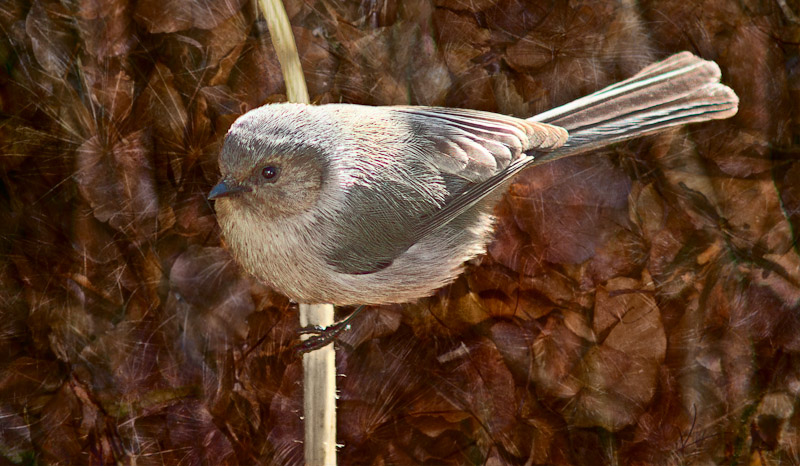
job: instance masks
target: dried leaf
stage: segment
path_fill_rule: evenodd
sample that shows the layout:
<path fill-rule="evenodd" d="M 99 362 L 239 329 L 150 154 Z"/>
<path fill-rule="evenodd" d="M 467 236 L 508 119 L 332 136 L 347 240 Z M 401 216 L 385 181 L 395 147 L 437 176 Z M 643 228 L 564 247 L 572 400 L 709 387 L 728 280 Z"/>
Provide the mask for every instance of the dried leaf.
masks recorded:
<path fill-rule="evenodd" d="M 150 76 L 146 89 L 139 98 L 144 107 L 141 111 L 148 115 L 157 138 L 166 146 L 173 149 L 183 146 L 184 137 L 188 124 L 189 116 L 180 93 L 176 89 L 173 75 L 167 66 L 159 63 L 155 67 Z"/>
<path fill-rule="evenodd" d="M 108 131 L 112 134 L 122 129 L 121 123 L 129 116 L 132 110 L 134 97 L 134 80 L 123 70 L 114 70 L 104 69 L 98 73 L 94 78 L 93 86 L 94 96 L 108 115 L 108 122 L 112 128 Z M 84 66 L 84 71 L 88 68 Z"/>
<path fill-rule="evenodd" d="M 12 463 L 21 464 L 34 449 L 31 440 L 31 428 L 22 415 L 18 415 L 12 410 L 10 406 L 0 406 L 0 444 L 4 457 Z"/>
<path fill-rule="evenodd" d="M 516 379 L 526 380 L 530 371 L 532 356 L 533 332 L 526 328 L 509 322 L 501 322 L 492 325 L 487 336 L 495 345 L 502 356 L 505 363 Z"/>
<path fill-rule="evenodd" d="M 621 352 L 607 345 L 592 347 L 584 357 L 574 374 L 578 381 L 579 391 L 563 411 L 569 421 L 580 427 L 601 427 L 612 432 L 617 431 L 635 422 L 655 393 L 657 377 L 657 365 L 654 361 Z"/>
<path fill-rule="evenodd" d="M 782 254 L 791 247 L 792 241 L 791 226 L 784 215 L 780 206 L 780 199 L 775 189 L 774 182 L 770 179 L 755 180 L 751 179 L 713 178 L 719 200 L 721 213 L 734 232 L 733 243 L 749 249 L 757 244 L 768 251 Z"/>
<path fill-rule="evenodd" d="M 96 135 L 83 143 L 77 151 L 77 165 L 76 176 L 79 191 L 93 209 L 94 216 L 101 222 L 108 222 L 111 227 L 127 234 L 135 240 L 141 240 L 155 233 L 159 202 L 154 183 L 153 175 L 143 131 L 129 134 L 117 141 L 106 144 Z"/>
<path fill-rule="evenodd" d="M 228 57 L 237 49 L 241 50 L 241 46 L 245 43 L 249 30 L 249 26 L 243 12 L 239 11 L 234 14 L 209 31 L 203 31 L 199 36 L 200 40 L 203 44 L 207 44 L 208 55 L 206 58 L 211 66 L 216 66 L 224 57 Z"/>
<path fill-rule="evenodd" d="M 338 61 L 324 37 L 318 30 L 300 27 L 293 27 L 292 31 L 297 43 L 298 51 L 307 85 L 312 101 L 317 101 L 317 96 L 321 96 L 332 91 Z"/>
<path fill-rule="evenodd" d="M 242 277 L 229 254 L 221 248 L 204 248 L 191 245 L 186 251 L 178 257 L 172 266 L 169 275 L 171 293 L 166 304 L 168 310 L 187 322 L 186 342 L 194 344 L 197 352 L 205 351 L 209 348 L 225 348 L 247 336 L 246 318 L 254 309 L 254 304 L 250 295 L 250 286 L 247 280 Z"/>
<path fill-rule="evenodd" d="M 158 33 L 182 31 L 190 28 L 207 29 L 213 29 L 239 11 L 244 4 L 244 0 L 232 0 L 221 2 L 210 0 L 195 1 L 181 0 L 141 0 L 136 3 L 134 18 L 150 33 Z"/>
<path fill-rule="evenodd" d="M 495 211 L 498 218 L 493 241 L 488 244 L 487 251 L 492 258 L 507 268 L 523 275 L 532 276 L 537 275 L 544 271 L 541 258 L 530 244 L 531 240 L 527 233 L 522 230 L 512 216 L 512 205 L 507 195 L 499 204 Z"/>
<path fill-rule="evenodd" d="M 285 94 L 285 87 L 279 63 L 270 42 L 265 40 L 261 41 L 255 41 L 251 39 L 246 42 L 244 52 L 240 55 L 237 63 L 233 68 L 227 85 L 233 90 L 233 94 L 243 105 L 239 107 L 242 112 L 261 106 L 274 96 Z"/>
<path fill-rule="evenodd" d="M 789 433 L 785 431 L 787 422 L 794 412 L 794 398 L 788 394 L 779 392 L 777 393 L 768 393 L 762 398 L 757 409 L 755 435 L 759 441 L 763 443 L 766 449 L 774 450 L 780 447 L 781 436 Z"/>
<path fill-rule="evenodd" d="M 400 325 L 402 316 L 401 306 L 395 305 L 372 309 L 366 309 L 356 320 L 350 329 L 339 337 L 338 341 L 349 345 L 355 347 L 370 339 L 379 338 L 394 334 L 398 329 Z"/>
<path fill-rule="evenodd" d="M 520 456 L 519 447 L 515 443 L 512 433 L 515 414 L 513 401 L 515 397 L 513 379 L 498 350 L 489 340 L 481 339 L 466 343 L 463 349 L 463 356 L 450 359 L 446 365 L 445 381 L 438 386 L 444 397 L 457 407 L 477 418 L 481 425 L 485 426 L 493 439 L 516 456 Z"/>
<path fill-rule="evenodd" d="M 595 333 L 600 334 L 611 328 L 602 344 L 631 355 L 651 360 L 654 365 L 661 362 L 665 356 L 667 342 L 658 307 L 652 296 L 652 289 L 636 280 L 625 278 L 617 278 L 610 281 L 598 291 L 593 324 Z"/>
<path fill-rule="evenodd" d="M 591 276 L 594 284 L 603 283 L 616 276 L 629 276 L 637 274 L 649 256 L 646 244 L 642 238 L 627 229 L 618 228 L 596 251 L 595 256 L 589 261 L 588 272 Z"/>
<path fill-rule="evenodd" d="M 600 244 L 604 237 L 603 233 L 616 222 L 622 222 L 622 216 L 626 211 L 630 181 L 625 175 L 611 166 L 604 158 L 593 155 L 566 159 L 533 168 L 520 175 L 511 186 L 509 199 L 512 206 L 512 214 L 520 228 L 531 237 L 532 247 L 539 257 L 549 262 L 569 264 L 582 262 L 595 254 L 595 247 Z"/>
<path fill-rule="evenodd" d="M 68 19 L 72 14 L 60 3 L 44 0 L 34 0 L 25 22 L 25 29 L 30 39 L 34 56 L 42 68 L 47 72 L 57 77 L 63 77 L 72 63 L 72 52 L 76 43 L 75 35 Z"/>
<path fill-rule="evenodd" d="M 79 5 L 78 20 L 78 30 L 88 52 L 99 58 L 115 57 L 127 54 L 135 43 L 135 39 L 132 21 L 130 3 L 122 1 L 82 0 Z"/>
<path fill-rule="evenodd" d="M 476 1 L 470 0 L 440 0 L 436 2 L 438 7 L 455 10 L 465 10 L 471 12 L 477 12 L 482 11 L 491 6 L 495 3 L 494 0 L 480 0 Z"/>
<path fill-rule="evenodd" d="M 572 372 L 579 363 L 584 352 L 590 346 L 588 342 L 569 330 L 563 322 L 562 316 L 551 313 L 544 322 L 541 332 L 534 341 L 532 346 L 533 358 L 533 366 L 531 372 L 531 379 L 536 385 L 537 392 L 553 397 L 562 398 L 571 398 L 581 389 L 576 380 L 572 377 Z"/>

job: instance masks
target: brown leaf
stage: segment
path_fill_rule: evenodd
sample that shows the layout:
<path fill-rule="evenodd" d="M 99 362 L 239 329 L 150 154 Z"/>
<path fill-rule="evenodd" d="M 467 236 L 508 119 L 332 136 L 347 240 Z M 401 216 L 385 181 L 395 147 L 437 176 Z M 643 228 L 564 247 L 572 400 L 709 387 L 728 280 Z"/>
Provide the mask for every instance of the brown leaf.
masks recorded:
<path fill-rule="evenodd" d="M 23 0 L 10 0 L 4 3 L 4 8 L 0 9 L 0 25 L 8 32 L 13 24 L 24 20 L 27 11 L 31 3 Z"/>
<path fill-rule="evenodd" d="M 537 392 L 549 397 L 568 398 L 573 396 L 579 391 L 580 387 L 572 374 L 573 370 L 580 362 L 582 354 L 590 346 L 588 342 L 569 330 L 563 322 L 563 318 L 557 313 L 550 313 L 544 322 L 541 332 L 534 341 L 532 346 L 533 358 L 533 366 L 531 372 L 531 379 L 536 385 Z"/>
<path fill-rule="evenodd" d="M 183 461 L 193 464 L 204 464 L 235 465 L 239 463 L 229 440 L 214 423 L 212 417 L 199 401 L 190 399 L 176 401 L 155 412 L 142 414 L 136 417 L 137 421 L 120 425 L 123 436 L 141 444 L 135 453 L 138 460 L 155 455 L 165 464 L 177 464 Z M 179 451 L 173 448 L 164 448 L 164 445 L 184 445 Z"/>
<path fill-rule="evenodd" d="M 438 0 L 436 3 L 437 7 L 455 10 L 464 10 L 475 13 L 476 12 L 482 11 L 491 6 L 496 2 L 493 0 L 479 0 L 475 1 L 471 0 Z"/>
<path fill-rule="evenodd" d="M 60 387 L 62 388 L 49 401 L 44 407 L 41 414 L 40 423 L 41 438 L 37 442 L 43 456 L 47 462 L 55 463 L 64 462 L 70 463 L 88 462 L 88 454 L 83 449 L 83 445 L 78 430 L 74 424 L 75 420 L 82 420 L 81 406 L 78 399 L 67 383 Z"/>
<path fill-rule="evenodd" d="M 725 299 L 718 299 L 717 304 L 730 306 L 730 328 L 737 330 L 745 330 L 747 335 L 755 341 L 768 341 L 772 350 L 782 347 L 790 351 L 795 351 L 800 348 L 800 318 L 797 314 L 797 302 L 783 300 L 769 288 L 753 284 L 747 288 L 743 288 L 730 285 L 731 289 L 727 290 Z"/>
<path fill-rule="evenodd" d="M 517 273 L 500 266 L 482 266 L 474 270 L 469 270 L 466 274 L 470 290 L 478 294 L 481 306 L 491 317 L 497 318 L 504 317 L 508 318 L 513 317 L 520 319 L 537 319 L 553 310 L 553 302 L 537 290 L 530 290 L 530 281 L 521 282 Z"/>
<path fill-rule="evenodd" d="M 456 76 L 446 98 L 445 105 L 455 107 L 462 106 L 479 110 L 488 111 L 496 111 L 497 109 L 491 78 L 488 72 L 482 67 L 471 67 Z"/>
<path fill-rule="evenodd" d="M 483 54 L 489 51 L 489 46 L 477 46 L 461 41 L 456 43 L 444 44 L 440 47 L 444 62 L 452 75 L 460 77 L 454 81 L 469 81 L 468 76 L 481 76 L 479 69 L 481 69 L 480 58 Z M 466 95 L 466 89 L 456 95 Z"/>
<path fill-rule="evenodd" d="M 237 49 L 241 50 L 241 46 L 245 44 L 250 27 L 242 11 L 238 11 L 227 19 L 208 31 L 201 31 L 198 36 L 201 42 L 206 45 L 208 52 L 207 60 L 210 66 L 217 66 L 222 59 L 229 56 Z"/>
<path fill-rule="evenodd" d="M 532 347 L 534 335 L 532 331 L 519 325 L 508 322 L 501 321 L 494 324 L 489 330 L 488 337 L 495 345 L 502 356 L 506 365 L 514 376 L 518 379 L 526 380 L 531 367 L 532 353 Z"/>
<path fill-rule="evenodd" d="M 581 62 L 585 66 L 593 66 L 594 73 L 603 73 L 603 63 L 595 58 L 606 39 L 608 27 L 612 22 L 616 13 L 611 2 L 604 1 L 595 3 L 590 7 L 586 5 L 561 3 L 548 10 L 543 7 L 538 10 L 532 8 L 531 13 L 542 15 L 540 20 L 531 31 L 506 50 L 506 59 L 511 67 L 520 71 L 531 71 L 547 66 L 558 68 Z M 561 68 L 560 73 L 571 76 Z M 512 16 L 510 21 L 519 20 Z M 579 50 L 580 54 L 572 53 Z"/>
<path fill-rule="evenodd" d="M 498 218 L 493 239 L 487 247 L 488 254 L 495 260 L 507 268 L 523 275 L 532 276 L 537 275 L 544 271 L 542 260 L 531 244 L 531 237 L 517 224 L 512 215 L 513 209 L 510 196 L 505 196 L 494 211 Z"/>
<path fill-rule="evenodd" d="M 344 55 L 341 61 L 341 67 L 336 77 L 335 90 L 348 102 L 375 105 L 409 104 L 409 83 L 405 73 L 399 73 L 407 63 L 407 55 L 411 51 L 394 48 L 398 42 L 409 42 L 409 24 L 399 23 L 394 26 L 364 32 L 346 28 L 340 31 Z M 403 56 L 394 57 L 402 51 Z"/>
<path fill-rule="evenodd" d="M 794 413 L 794 397 L 786 393 L 778 392 L 774 393 L 767 393 L 761 400 L 758 406 L 756 416 L 756 428 L 755 437 L 769 450 L 774 450 L 780 447 L 781 436 L 786 435 L 791 435 L 786 430 L 788 420 Z"/>
<path fill-rule="evenodd" d="M 433 297 L 425 299 L 430 303 L 429 308 L 431 314 L 438 322 L 445 322 L 448 329 L 452 330 L 479 323 L 488 317 L 486 310 L 482 305 L 478 295 L 470 290 L 467 281 L 464 277 L 460 277 L 454 284 L 439 291 Z"/>
<path fill-rule="evenodd" d="M 63 77 L 72 63 L 72 56 L 76 41 L 74 31 L 70 25 L 69 18 L 72 14 L 61 4 L 53 1 L 41 0 L 35 0 L 32 5 L 25 22 L 25 29 L 31 41 L 33 53 L 40 66 L 50 74 L 59 77 Z"/>
<path fill-rule="evenodd" d="M 393 306 L 385 306 L 378 308 L 369 308 L 364 310 L 355 320 L 352 325 L 352 328 L 342 334 L 337 340 L 355 347 L 368 340 L 391 335 L 397 331 L 400 325 L 402 316 L 401 305 L 395 305 Z"/>
<path fill-rule="evenodd" d="M 540 41 L 536 32 L 533 32 L 513 45 L 507 48 L 507 58 L 511 65 L 520 71 L 535 69 L 542 67 L 552 62 L 554 57 L 554 51 L 550 42 L 546 41 Z"/>
<path fill-rule="evenodd" d="M 31 438 L 31 428 L 22 415 L 16 414 L 8 405 L 0 405 L 0 443 L 4 449 L 3 456 L 13 464 L 21 464 L 33 449 Z"/>
<path fill-rule="evenodd" d="M 141 240 L 155 233 L 159 205 L 145 138 L 142 132 L 128 134 L 124 138 L 106 145 L 97 135 L 89 139 L 77 149 L 77 165 L 76 176 L 79 191 L 93 209 L 94 216 L 101 222 L 108 222 L 111 227 L 127 234 L 135 240 Z"/>
<path fill-rule="evenodd" d="M 489 30 L 479 26 L 476 17 L 472 14 L 460 14 L 448 8 L 444 9 L 439 8 L 434 11 L 433 17 L 437 40 L 441 47 L 446 48 L 464 46 L 470 46 L 476 48 L 488 44 L 491 35 Z M 470 37 L 469 41 L 464 40 L 465 37 Z"/>
<path fill-rule="evenodd" d="M 414 50 L 413 58 L 408 58 L 409 65 L 414 62 L 413 71 L 409 78 L 413 104 L 417 105 L 440 106 L 444 105 L 447 92 L 452 83 L 450 75 L 446 66 L 432 37 L 420 34 L 419 38 L 415 36 L 413 42 L 408 44 L 408 50 Z M 405 47 L 404 43 L 399 46 Z"/>
<path fill-rule="evenodd" d="M 653 184 L 648 184 L 644 185 L 639 182 L 634 182 L 630 195 L 631 202 L 629 204 L 629 217 L 631 221 L 637 225 L 646 239 L 651 239 L 664 228 L 666 209 L 664 202 Z"/>
<path fill-rule="evenodd" d="M 186 197 L 181 196 L 175 203 L 175 211 L 176 232 L 182 236 L 191 237 L 195 236 L 206 237 L 214 232 L 217 226 L 215 214 L 206 197 L 205 193 L 195 193 Z"/>
<path fill-rule="evenodd" d="M 753 385 L 757 381 L 753 348 L 745 332 L 724 325 L 724 315 L 715 321 L 715 313 L 725 313 L 723 307 L 730 306 L 731 302 L 739 302 L 742 298 L 725 291 L 722 283 L 718 282 L 704 295 L 708 297 L 708 303 L 700 302 L 700 296 L 695 294 L 681 300 L 680 305 L 685 312 L 670 331 L 670 359 L 677 361 L 691 361 L 676 375 L 682 408 L 693 417 L 692 430 L 700 437 L 703 433 L 718 432 L 736 421 L 720 418 L 729 406 L 743 406 L 749 402 L 748 397 L 752 396 Z M 710 445 L 701 449 L 707 452 Z"/>
<path fill-rule="evenodd" d="M 184 103 L 183 98 L 176 88 L 174 76 L 166 65 L 157 63 L 149 78 L 146 89 L 141 93 L 136 103 L 136 113 L 148 116 L 145 120 L 137 122 L 152 131 L 155 153 L 162 155 L 154 159 L 157 178 L 162 179 L 174 179 L 179 183 L 183 181 L 184 173 L 184 161 L 182 157 L 187 148 L 187 135 L 190 130 L 191 119 Z"/>
<path fill-rule="evenodd" d="M 769 287 L 775 295 L 779 298 L 781 302 L 789 304 L 790 306 L 800 304 L 800 257 L 794 247 L 782 255 L 776 254 L 767 254 L 763 256 L 765 262 L 762 268 L 753 268 L 751 271 L 751 278 L 753 285 L 760 285 Z"/>
<path fill-rule="evenodd" d="M 498 41 L 510 41 L 525 36 L 527 32 L 536 27 L 551 13 L 553 6 L 560 7 L 559 5 L 532 4 L 523 0 L 499 0 L 485 10 L 486 24 Z"/>
<path fill-rule="evenodd" d="M 266 446 L 273 451 L 275 464 L 302 464 L 303 452 L 303 445 L 295 440 L 303 436 L 303 426 L 301 414 L 303 407 L 302 399 L 303 395 L 301 380 L 303 376 L 303 369 L 299 359 L 288 366 L 282 378 L 279 392 L 275 394 L 269 406 L 269 414 L 271 419 L 280 420 L 274 424 L 268 435 Z"/>
<path fill-rule="evenodd" d="M 324 37 L 314 29 L 302 27 L 293 27 L 292 31 L 297 43 L 298 52 L 309 92 L 312 101 L 317 101 L 317 96 L 321 96 L 331 91 L 333 87 L 338 61 Z"/>
<path fill-rule="evenodd" d="M 649 254 L 643 239 L 629 230 L 621 228 L 617 228 L 613 235 L 608 238 L 596 251 L 595 256 L 589 261 L 588 272 L 592 278 L 593 284 L 599 284 L 617 276 L 628 276 L 636 274 L 648 259 Z"/>
<path fill-rule="evenodd" d="M 188 125 L 189 117 L 181 95 L 176 89 L 173 74 L 165 64 L 157 63 L 147 83 L 147 87 L 138 99 L 145 107 L 141 109 L 141 113 L 149 115 L 151 124 L 157 138 L 161 140 L 167 147 L 175 149 L 183 146 L 184 136 Z"/>
<path fill-rule="evenodd" d="M 772 169 L 775 164 L 768 153 L 770 142 L 759 132 L 733 128 L 729 125 L 720 125 L 720 122 L 712 122 L 694 130 L 693 135 L 705 157 L 712 159 L 722 172 L 731 176 L 744 178 L 762 174 Z"/>
<path fill-rule="evenodd" d="M 244 4 L 244 0 L 234 0 L 219 2 L 212 0 L 191 1 L 187 0 L 141 0 L 136 3 L 134 19 L 139 23 L 150 33 L 158 33 L 182 31 L 190 28 L 207 29 L 212 29 L 239 11 Z"/>
<path fill-rule="evenodd" d="M 578 381 L 579 391 L 563 411 L 569 421 L 580 427 L 601 427 L 612 432 L 617 431 L 635 422 L 655 393 L 658 370 L 657 362 L 616 350 L 609 345 L 600 345 L 590 349 L 576 369 L 574 375 Z"/>
<path fill-rule="evenodd" d="M 577 312 L 566 309 L 561 311 L 564 319 L 564 325 L 575 334 L 585 340 L 593 343 L 596 342 L 596 335 L 590 326 L 586 316 L 584 313 Z"/>
<path fill-rule="evenodd" d="M 90 70 L 87 74 L 93 71 L 98 71 L 93 77 L 94 81 L 92 86 L 94 92 L 94 96 L 106 112 L 108 116 L 107 122 L 110 126 L 109 132 L 113 134 L 123 129 L 121 123 L 131 114 L 134 96 L 134 81 L 123 69 L 113 70 L 105 68 L 98 70 L 99 66 L 95 66 L 94 70 Z M 85 71 L 88 67 L 84 66 Z"/>
<path fill-rule="evenodd" d="M 593 256 L 596 248 L 604 238 L 604 234 L 616 222 L 623 222 L 623 216 L 626 212 L 630 180 L 620 171 L 612 167 L 606 158 L 594 154 L 564 159 L 530 169 L 519 176 L 511 186 L 509 199 L 512 206 L 512 213 L 519 227 L 530 236 L 532 245 L 538 256 L 549 262 L 568 264 L 579 263 Z"/>
<path fill-rule="evenodd" d="M 442 393 L 453 405 L 476 417 L 480 424 L 487 428 L 492 438 L 515 456 L 520 456 L 519 446 L 515 445 L 512 433 L 515 416 L 515 396 L 513 379 L 498 349 L 489 339 L 479 339 L 474 341 L 463 343 L 459 355 L 449 359 L 445 366 L 448 370 L 443 375 L 446 381 L 440 385 Z"/>
<path fill-rule="evenodd" d="M 195 351 L 202 352 L 209 347 L 224 349 L 247 336 L 246 318 L 254 309 L 254 304 L 250 295 L 250 283 L 242 277 L 229 254 L 221 248 L 204 248 L 192 245 L 176 259 L 169 273 L 170 287 L 171 292 L 165 307 L 188 325 L 185 337 L 188 343 L 196 344 Z"/>
<path fill-rule="evenodd" d="M 498 107 L 498 112 L 503 114 L 512 115 L 525 118 L 533 114 L 530 108 L 530 106 L 520 94 L 515 86 L 514 81 L 510 78 L 503 74 L 499 74 L 492 77 L 492 84 Z"/>
<path fill-rule="evenodd" d="M 746 11 L 739 14 L 750 19 L 736 25 L 729 40 L 725 41 L 718 60 L 727 72 L 725 76 L 730 86 L 736 90 L 742 102 L 735 120 L 750 132 L 755 132 L 757 140 L 773 140 L 783 132 L 783 116 L 791 114 L 786 72 L 774 73 L 775 69 L 784 67 L 785 56 L 779 43 L 769 34 L 764 32 L 774 27 L 765 16 L 751 17 Z M 723 140 L 723 147 L 727 141 L 730 151 L 720 151 L 715 153 L 720 159 L 720 168 L 740 168 L 732 164 L 729 158 L 752 157 L 756 163 L 755 168 L 770 156 L 769 144 L 762 143 L 740 147 L 732 146 L 733 138 L 728 141 Z"/>
<path fill-rule="evenodd" d="M 785 208 L 788 219 L 792 224 L 796 231 L 800 225 L 800 162 L 795 162 L 791 164 L 781 180 L 782 189 L 780 190 L 781 200 Z"/>
<path fill-rule="evenodd" d="M 467 73 L 472 68 L 476 68 L 480 66 L 477 62 L 480 56 L 489 51 L 489 45 L 490 33 L 488 29 L 480 27 L 474 16 L 458 14 L 448 9 L 436 9 L 433 16 L 436 40 L 448 69 L 454 75 L 461 75 Z M 470 37 L 470 41 L 465 41 L 463 37 Z"/>
<path fill-rule="evenodd" d="M 548 299 L 552 305 L 565 308 L 578 308 L 587 309 L 591 307 L 593 303 L 593 296 L 589 291 L 580 289 L 579 284 L 562 273 L 555 272 L 532 277 L 521 277 L 520 284 L 523 290 L 538 294 Z"/>
<path fill-rule="evenodd" d="M 770 252 L 782 254 L 790 248 L 793 242 L 791 228 L 780 206 L 780 200 L 772 179 L 748 179 L 712 178 L 719 201 L 721 213 L 734 232 L 733 242 L 737 245 L 749 249 L 754 245 L 758 244 Z"/>
<path fill-rule="evenodd" d="M 367 442 L 376 429 L 376 426 L 372 423 L 375 419 L 374 414 L 374 404 L 353 400 L 342 400 L 337 403 L 337 433 L 339 440 L 349 446 L 359 446 Z"/>
<path fill-rule="evenodd" d="M 88 52 L 99 58 L 117 57 L 128 53 L 135 42 L 133 26 L 131 19 L 131 12 L 130 3 L 123 1 L 82 0 L 79 7 L 78 18 L 78 30 Z"/>
<path fill-rule="evenodd" d="M 50 360 L 37 359 L 27 356 L 15 359 L 5 366 L 0 377 L 0 393 L 5 394 L 6 402 L 19 407 L 25 407 L 37 411 L 42 408 L 42 403 L 47 402 L 47 397 L 42 395 L 53 394 L 63 382 L 63 377 L 56 361 Z"/>
<path fill-rule="evenodd" d="M 210 86 L 204 87 L 199 90 L 199 94 L 205 99 L 211 112 L 212 116 L 233 115 L 239 116 L 243 111 L 240 106 L 241 102 L 235 98 L 230 88 L 222 84 L 217 86 Z"/>
<path fill-rule="evenodd" d="M 14 121 L 9 119 L 0 124 L 0 150 L 4 155 L 0 160 L 0 168 L 7 173 L 9 173 L 19 168 L 23 163 L 27 157 L 36 154 L 41 154 L 47 150 L 47 141 L 40 132 L 18 121 Z"/>
<path fill-rule="evenodd" d="M 0 266 L 0 296 L 4 297 L 1 301 L 3 308 L 3 318 L 0 322 L 0 350 L 6 359 L 10 361 L 29 353 L 28 344 L 30 336 L 29 308 L 23 295 L 23 287 L 17 276 L 12 270 L 16 268 L 12 261 L 8 261 Z"/>
<path fill-rule="evenodd" d="M 603 345 L 628 354 L 650 360 L 656 365 L 662 361 L 665 355 L 667 342 L 658 307 L 652 296 L 652 287 L 630 278 L 617 278 L 611 280 L 597 292 L 593 326 L 596 333 L 601 334 L 611 327 L 611 330 L 603 341 Z"/>
<path fill-rule="evenodd" d="M 285 87 L 280 66 L 270 41 L 249 39 L 246 43 L 244 51 L 239 57 L 238 61 L 231 71 L 229 80 L 227 82 L 236 99 L 242 102 L 241 111 L 244 112 L 262 105 L 275 96 L 285 94 Z M 279 100 L 286 100 L 284 96 Z"/>

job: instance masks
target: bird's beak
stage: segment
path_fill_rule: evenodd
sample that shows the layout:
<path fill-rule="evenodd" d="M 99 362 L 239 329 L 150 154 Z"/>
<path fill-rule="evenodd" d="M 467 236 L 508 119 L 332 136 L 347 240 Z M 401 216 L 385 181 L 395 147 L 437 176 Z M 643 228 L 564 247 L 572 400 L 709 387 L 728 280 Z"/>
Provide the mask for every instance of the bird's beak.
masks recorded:
<path fill-rule="evenodd" d="M 240 192 L 249 191 L 249 188 L 245 187 L 245 186 L 233 184 L 232 182 L 227 180 L 223 180 L 215 186 L 212 189 L 209 193 L 207 199 L 212 200 L 229 196 Z"/>

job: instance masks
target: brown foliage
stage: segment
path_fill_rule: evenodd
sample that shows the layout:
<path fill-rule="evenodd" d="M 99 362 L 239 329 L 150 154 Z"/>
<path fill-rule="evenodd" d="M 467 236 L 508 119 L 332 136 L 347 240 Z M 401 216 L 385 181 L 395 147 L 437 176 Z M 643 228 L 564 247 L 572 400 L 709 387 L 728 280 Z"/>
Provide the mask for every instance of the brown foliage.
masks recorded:
<path fill-rule="evenodd" d="M 800 269 L 796 233 L 800 227 L 800 166 L 796 154 L 800 131 L 798 29 L 791 2 L 689 2 L 673 0 L 572 2 L 430 0 L 350 2 L 305 0 L 286 2 L 313 102 L 449 105 L 529 116 L 626 77 L 653 60 L 687 49 L 720 63 L 724 79 L 741 97 L 740 113 L 731 120 L 698 125 L 534 168 L 519 177 L 499 206 L 496 239 L 455 284 L 415 304 L 368 309 L 338 341 L 340 464 L 574 464 L 797 463 L 800 411 L 795 411 L 800 385 Z M 265 103 L 285 100 L 285 88 L 265 24 L 248 1 L 130 0 L 8 0 L 0 8 L 0 352 L 0 463 L 20 464 L 302 464 L 301 366 L 291 347 L 297 340 L 296 309 L 284 298 L 243 275 L 226 252 L 206 193 L 218 177 L 216 158 L 224 132 L 238 115 Z"/>

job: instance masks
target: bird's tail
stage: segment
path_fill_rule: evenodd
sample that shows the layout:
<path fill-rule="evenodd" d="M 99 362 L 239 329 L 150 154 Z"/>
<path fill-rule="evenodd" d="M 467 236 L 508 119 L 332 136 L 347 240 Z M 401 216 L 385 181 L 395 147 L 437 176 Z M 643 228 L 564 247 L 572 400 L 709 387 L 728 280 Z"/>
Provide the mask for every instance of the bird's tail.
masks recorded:
<path fill-rule="evenodd" d="M 688 52 L 682 52 L 646 67 L 631 78 L 612 85 L 587 96 L 530 118 L 530 120 L 561 126 L 569 131 L 569 137 L 565 145 L 541 158 L 541 162 L 576 154 L 609 144 L 652 133 L 674 126 L 714 119 L 723 119 L 734 115 L 738 108 L 738 98 L 732 89 L 720 83 L 721 71 L 715 62 L 704 60 Z"/>

